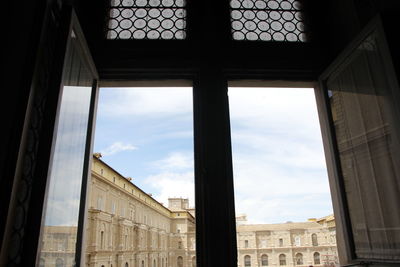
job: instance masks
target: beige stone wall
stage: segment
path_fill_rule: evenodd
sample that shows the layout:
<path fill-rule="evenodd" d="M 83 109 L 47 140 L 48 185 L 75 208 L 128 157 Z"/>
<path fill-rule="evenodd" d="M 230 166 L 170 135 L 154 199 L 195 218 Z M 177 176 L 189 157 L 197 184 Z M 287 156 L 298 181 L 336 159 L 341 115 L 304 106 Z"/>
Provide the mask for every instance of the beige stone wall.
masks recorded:
<path fill-rule="evenodd" d="M 301 266 L 305 267 L 312 266 L 339 266 L 336 245 L 336 235 L 333 216 L 331 218 L 312 222 L 273 224 L 247 225 L 245 224 L 237 225 L 238 259 L 238 267 L 279 266 Z M 317 259 L 315 252 L 319 254 L 319 263 Z M 248 263 L 246 266 L 246 257 Z"/>
<path fill-rule="evenodd" d="M 93 162 L 91 183 L 89 197 L 89 205 L 86 244 L 86 262 L 89 267 L 114 266 L 123 267 L 127 266 L 150 267 L 180 267 L 193 266 L 192 260 L 195 255 L 194 238 L 194 217 L 184 209 L 188 204 L 186 199 L 173 199 L 172 203 L 174 208 L 168 209 L 133 184 L 126 178 L 95 157 Z"/>
<path fill-rule="evenodd" d="M 189 207 L 188 199 L 178 198 L 170 199 L 169 208 L 165 207 L 132 183 L 129 178 L 124 177 L 97 158 L 93 158 L 92 173 L 88 198 L 88 214 L 85 235 L 85 258 L 86 266 L 93 267 L 196 267 L 196 251 L 194 209 Z M 337 263 L 336 239 L 335 226 L 333 215 L 300 223 L 268 224 L 252 225 L 246 224 L 246 216 L 242 215 L 237 222 L 238 267 L 279 266 L 336 266 L 328 264 Z M 43 267 L 56 266 L 56 261 L 60 260 L 65 264 L 59 266 L 73 266 L 76 237 L 76 227 L 46 227 L 42 246 L 43 256 Z M 320 264 L 316 264 L 313 257 L 316 252 L 320 254 Z M 285 256 L 285 265 L 281 265 L 280 254 Z M 249 265 L 245 265 L 245 257 L 249 257 Z M 313 235 L 317 236 L 313 243 Z M 298 261 L 301 254 L 302 261 Z"/>

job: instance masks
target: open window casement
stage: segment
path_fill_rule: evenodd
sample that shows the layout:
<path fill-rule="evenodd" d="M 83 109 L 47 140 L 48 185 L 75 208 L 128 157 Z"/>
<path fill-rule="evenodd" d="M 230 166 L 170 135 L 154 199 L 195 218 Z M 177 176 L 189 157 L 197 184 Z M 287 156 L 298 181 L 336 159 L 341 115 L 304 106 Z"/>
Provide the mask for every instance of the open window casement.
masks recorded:
<path fill-rule="evenodd" d="M 331 189 L 338 235 L 338 247 L 341 264 L 376 263 L 385 263 L 400 264 L 400 214 L 397 207 L 400 202 L 400 95 L 399 86 L 389 52 L 380 17 L 371 22 L 356 39 L 335 61 L 320 78 L 319 87 L 316 91 Z"/>
<path fill-rule="evenodd" d="M 77 18 L 72 7 L 65 7 L 62 20 L 63 30 L 57 50 L 57 58 L 60 62 L 60 68 L 55 71 L 54 80 L 54 85 L 58 86 L 55 99 L 57 103 L 54 107 L 55 120 L 52 139 L 48 164 L 46 192 L 42 213 L 40 235 L 36 261 L 36 266 L 42 266 L 41 263 L 48 262 L 69 266 L 83 266 L 84 262 L 82 257 L 84 248 L 83 244 L 85 229 L 87 183 L 91 168 L 92 143 L 98 91 L 98 75 Z M 59 243 L 57 254 L 48 253 L 55 242 Z M 97 205 L 103 206 L 103 200 L 99 197 Z M 62 260 L 60 255 L 66 255 Z M 29 266 L 34 266 L 30 262 Z"/>

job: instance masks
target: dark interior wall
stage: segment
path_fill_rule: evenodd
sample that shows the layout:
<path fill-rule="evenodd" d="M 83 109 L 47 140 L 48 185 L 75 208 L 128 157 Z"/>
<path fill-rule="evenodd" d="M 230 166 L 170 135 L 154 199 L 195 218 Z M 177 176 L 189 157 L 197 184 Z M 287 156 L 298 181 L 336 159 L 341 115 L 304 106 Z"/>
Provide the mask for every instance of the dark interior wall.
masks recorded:
<path fill-rule="evenodd" d="M 400 1 L 394 0 L 330 0 L 324 1 L 306 0 L 308 12 L 310 12 L 312 28 L 312 33 L 317 43 L 324 50 L 324 59 L 323 68 L 326 68 L 329 64 L 356 36 L 376 15 L 381 14 L 384 16 L 395 18 L 396 16 L 395 12 L 400 9 Z M 384 26 L 392 27 L 389 22 Z M 390 30 L 392 35 L 395 30 Z M 399 24 L 393 22 L 394 25 Z"/>
<path fill-rule="evenodd" d="M 259 42 L 244 42 L 232 41 L 226 30 L 229 26 L 229 20 L 223 9 L 229 6 L 229 1 L 218 1 L 219 5 L 212 4 L 207 1 L 200 1 L 188 0 L 188 30 L 194 29 L 194 32 L 188 32 L 188 41 L 169 41 L 155 40 L 151 41 L 135 40 L 104 40 L 105 9 L 109 1 L 105 0 L 98 1 L 90 0 L 88 1 L 77 1 L 78 14 L 99 72 L 101 79 L 119 79 L 146 78 L 146 73 L 154 73 L 162 78 L 169 75 L 173 77 L 173 73 L 180 77 L 196 72 L 203 66 L 209 64 L 213 66 L 220 65 L 225 71 L 236 77 L 235 73 L 247 73 L 244 78 L 251 78 L 251 72 L 255 78 L 306 79 L 315 79 L 377 13 L 399 6 L 400 1 L 392 0 L 302 0 L 308 19 L 311 44 L 298 44 Z M 212 25 L 222 24 L 223 19 L 228 21 L 225 25 L 225 30 Z"/>
<path fill-rule="evenodd" d="M 2 43 L 3 47 L 1 50 L 2 78 L 0 104 L 0 111 L 2 115 L 0 146 L 0 239 L 2 239 L 8 211 L 16 165 L 19 151 L 24 123 L 31 87 L 33 73 L 40 39 L 41 25 L 43 21 L 45 5 L 46 0 L 38 0 L 36 1 L 6 1 L 6 6 L 2 12 L 1 21 L 3 26 L 2 31 Z"/>

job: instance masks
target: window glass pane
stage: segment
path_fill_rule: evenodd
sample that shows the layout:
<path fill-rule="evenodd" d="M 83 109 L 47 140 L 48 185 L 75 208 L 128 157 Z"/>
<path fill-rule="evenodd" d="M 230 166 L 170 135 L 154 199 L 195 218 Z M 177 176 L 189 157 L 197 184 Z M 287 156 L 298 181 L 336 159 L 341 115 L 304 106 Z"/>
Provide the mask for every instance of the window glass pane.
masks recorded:
<path fill-rule="evenodd" d="M 231 14 L 231 26 L 233 38 L 235 40 L 266 41 L 273 41 L 306 42 L 306 32 L 302 8 L 300 1 L 294 0 L 230 0 Z"/>
<path fill-rule="evenodd" d="M 83 167 L 85 159 L 86 138 L 88 129 L 89 111 L 93 81 L 93 77 L 82 57 L 80 44 L 72 31 L 71 39 L 67 50 L 66 61 L 64 66 L 61 102 L 60 107 L 53 146 L 53 153 L 49 173 L 48 193 L 43 216 L 44 220 L 39 251 L 39 265 L 64 266 L 74 266 L 80 200 L 81 194 L 82 180 L 85 175 Z"/>
<path fill-rule="evenodd" d="M 357 257 L 373 259 L 400 260 L 400 214 L 397 210 L 400 202 L 400 117 L 399 92 L 398 85 L 389 84 L 390 78 L 388 69 L 383 63 L 383 53 L 376 35 L 372 34 L 357 48 L 338 71 L 328 80 L 329 100 L 333 118 L 341 164 L 351 223 Z"/>
<path fill-rule="evenodd" d="M 163 88 L 143 87 L 141 88 L 100 88 L 95 141 L 95 151 L 93 159 L 89 202 L 88 207 L 88 218 L 86 242 L 86 262 L 92 266 L 117 266 L 121 264 L 129 266 L 163 267 L 172 266 L 195 266 L 195 233 L 193 135 L 192 87 L 167 87 Z M 97 205 L 97 200 L 101 198 L 101 206 Z"/>
<path fill-rule="evenodd" d="M 110 6 L 108 10 L 107 26 L 106 33 L 107 39 L 186 39 L 186 0 L 110 0 Z"/>
<path fill-rule="evenodd" d="M 237 223 L 238 262 L 245 262 L 245 257 L 250 256 L 258 262 L 258 266 L 284 266 L 294 266 L 313 263 L 313 252 L 319 252 L 323 256 L 322 263 L 339 265 L 336 244 L 333 240 L 336 232 L 322 142 L 313 88 L 246 88 L 230 87 L 228 91 L 231 122 L 235 200 Z"/>

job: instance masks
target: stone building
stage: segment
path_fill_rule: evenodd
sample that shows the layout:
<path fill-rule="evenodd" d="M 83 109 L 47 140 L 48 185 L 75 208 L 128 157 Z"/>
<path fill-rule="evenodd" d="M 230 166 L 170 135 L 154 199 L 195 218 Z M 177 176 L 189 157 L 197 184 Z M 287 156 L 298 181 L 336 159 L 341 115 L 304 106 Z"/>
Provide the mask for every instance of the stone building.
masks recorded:
<path fill-rule="evenodd" d="M 92 165 L 92 170 L 85 237 L 85 261 L 87 267 L 196 267 L 195 210 L 189 206 L 189 199 L 179 198 L 169 198 L 168 208 L 132 183 L 132 179 L 123 176 L 100 159 L 100 154 L 94 154 Z M 246 215 L 236 217 L 237 227 L 238 267 L 279 266 L 336 266 L 338 262 L 336 246 L 336 234 L 334 217 L 332 215 L 318 219 L 311 219 L 307 222 L 290 222 L 279 224 L 247 224 Z M 47 226 L 45 232 L 41 250 L 40 267 L 54 266 L 58 267 L 73 266 L 77 227 Z"/>
<path fill-rule="evenodd" d="M 46 226 L 44 232 L 43 240 L 41 246 L 41 257 L 39 260 L 39 267 L 53 266 L 58 267 L 70 266 L 74 266 L 75 257 L 76 235 L 77 227 L 69 226 Z"/>
<path fill-rule="evenodd" d="M 130 178 L 125 178 L 101 160 L 99 155 L 93 157 L 91 182 L 88 208 L 88 220 L 86 234 L 86 260 L 87 266 L 94 267 L 126 267 L 130 266 L 147 267 L 158 267 L 175 266 L 180 267 L 195 266 L 195 220 L 193 215 L 188 211 L 189 207 L 188 199 L 177 198 L 169 199 L 169 208 L 155 200 L 150 194 L 146 193 L 132 183 Z"/>
<path fill-rule="evenodd" d="M 338 258 L 336 244 L 336 234 L 334 218 L 332 215 L 318 219 L 311 219 L 307 222 L 290 222 L 278 224 L 245 224 L 245 216 L 240 216 L 237 221 L 238 267 L 278 266 L 338 266 Z"/>

